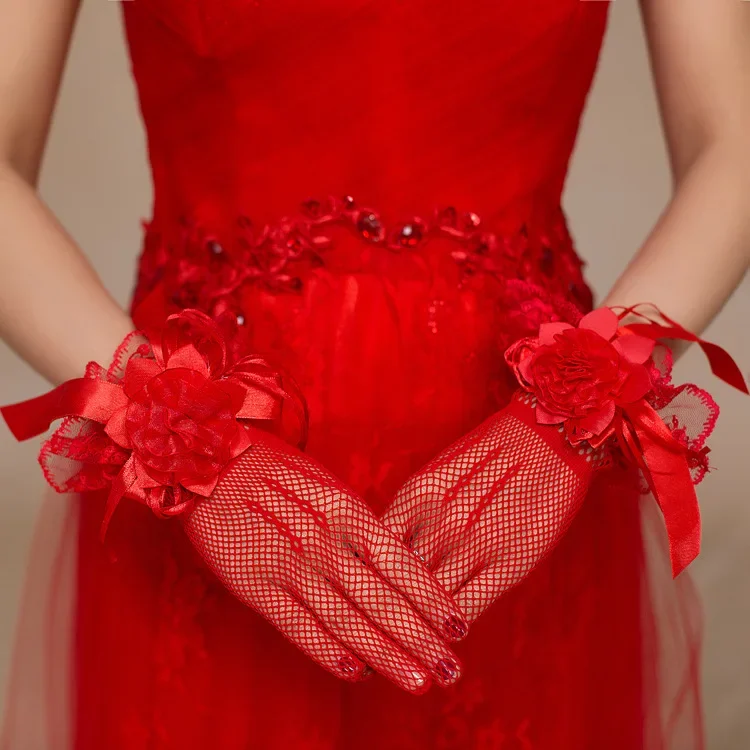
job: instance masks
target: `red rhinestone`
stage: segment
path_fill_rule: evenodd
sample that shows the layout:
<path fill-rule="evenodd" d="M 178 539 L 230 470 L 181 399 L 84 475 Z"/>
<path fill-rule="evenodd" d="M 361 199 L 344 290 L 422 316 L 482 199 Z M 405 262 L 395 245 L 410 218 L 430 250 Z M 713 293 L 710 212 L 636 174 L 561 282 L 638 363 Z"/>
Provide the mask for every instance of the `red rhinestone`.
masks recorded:
<path fill-rule="evenodd" d="M 304 241 L 299 235 L 293 235 L 286 239 L 286 245 L 287 249 L 294 253 L 297 253 L 304 249 L 305 245 Z"/>
<path fill-rule="evenodd" d="M 377 242 L 381 241 L 384 235 L 384 229 L 381 221 L 378 215 L 373 212 L 363 212 L 357 221 L 357 229 L 365 239 L 373 242 Z"/>
<path fill-rule="evenodd" d="M 467 228 L 474 229 L 478 227 L 481 222 L 480 218 L 477 214 L 472 212 L 465 213 L 463 218 Z"/>
<path fill-rule="evenodd" d="M 418 223 L 415 222 L 404 225 L 401 229 L 398 236 L 398 243 L 403 247 L 407 247 L 412 248 L 419 244 L 423 238 L 423 231 L 422 226 Z"/>
<path fill-rule="evenodd" d="M 206 246 L 211 255 L 215 257 L 221 256 L 225 252 L 222 246 L 217 240 L 210 240 L 206 242 Z"/>

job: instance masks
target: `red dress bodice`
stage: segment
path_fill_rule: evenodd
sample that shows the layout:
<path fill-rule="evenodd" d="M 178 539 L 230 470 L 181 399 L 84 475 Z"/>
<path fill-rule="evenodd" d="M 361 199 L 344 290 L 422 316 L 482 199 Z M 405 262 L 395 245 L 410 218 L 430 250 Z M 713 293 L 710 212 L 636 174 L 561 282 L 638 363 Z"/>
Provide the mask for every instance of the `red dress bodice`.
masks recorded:
<path fill-rule="evenodd" d="M 609 4 L 564 0 L 434 2 L 426 0 L 324 0 L 310 3 L 284 0 L 139 0 L 123 4 L 133 65 L 147 132 L 155 191 L 154 219 L 186 213 L 215 228 L 248 213 L 256 223 L 273 223 L 295 210 L 304 198 L 353 194 L 395 221 L 450 205 L 475 212 L 486 221 L 525 219 L 532 206 L 558 204 L 582 110 L 595 68 Z"/>
<path fill-rule="evenodd" d="M 304 3 L 237 0 L 140 0 L 123 5 L 154 177 L 154 208 L 141 261 L 136 306 L 153 290 L 172 307 L 199 307 L 218 319 L 236 318 L 244 328 L 241 346 L 268 354 L 299 381 L 311 405 L 311 450 L 381 509 L 412 466 L 424 461 L 506 398 L 500 346 L 526 331 L 510 330 L 501 313 L 508 310 L 506 280 L 514 279 L 563 296 L 584 309 L 592 304 L 559 204 L 584 102 L 594 72 L 606 19 L 606 5 L 569 0 L 430 2 L 396 0 Z M 446 404 L 429 436 L 422 427 L 434 419 L 435 402 Z M 344 440 L 353 449 L 350 456 L 335 448 Z"/>

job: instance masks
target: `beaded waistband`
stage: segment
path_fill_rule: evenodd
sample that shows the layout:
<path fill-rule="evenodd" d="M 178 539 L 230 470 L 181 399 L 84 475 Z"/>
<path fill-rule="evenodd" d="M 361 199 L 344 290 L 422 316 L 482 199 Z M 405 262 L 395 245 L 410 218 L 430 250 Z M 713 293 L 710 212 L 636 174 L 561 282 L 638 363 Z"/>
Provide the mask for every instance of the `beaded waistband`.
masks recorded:
<path fill-rule="evenodd" d="M 346 229 L 368 247 L 390 254 L 421 253 L 435 239 L 448 240 L 448 251 L 460 270 L 460 285 L 483 273 L 502 281 L 517 277 L 567 297 L 585 309 L 590 303 L 590 293 L 581 275 L 582 262 L 575 253 L 562 210 L 558 206 L 541 221 L 520 222 L 516 230 L 507 233 L 491 231 L 475 212 L 461 212 L 452 207 L 439 208 L 428 218 L 417 216 L 390 227 L 376 210 L 359 205 L 352 196 L 304 201 L 298 214 L 258 228 L 247 216 L 239 216 L 233 230 L 217 233 L 195 221 L 183 218 L 167 227 L 147 223 L 135 302 L 161 282 L 171 303 L 179 307 L 198 307 L 212 315 L 217 304 L 235 295 L 244 284 L 258 283 L 277 293 L 300 292 L 310 268 L 323 267 L 336 242 L 332 236 L 336 227 Z"/>

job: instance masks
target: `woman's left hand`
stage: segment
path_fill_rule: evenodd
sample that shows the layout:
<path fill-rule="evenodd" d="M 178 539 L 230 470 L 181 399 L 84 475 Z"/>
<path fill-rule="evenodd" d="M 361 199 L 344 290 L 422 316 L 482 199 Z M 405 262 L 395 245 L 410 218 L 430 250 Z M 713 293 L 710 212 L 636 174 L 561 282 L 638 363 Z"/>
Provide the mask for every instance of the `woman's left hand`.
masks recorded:
<path fill-rule="evenodd" d="M 500 596 L 527 576 L 556 546 L 582 505 L 592 473 L 592 454 L 569 449 L 562 434 L 552 427 L 543 438 L 533 427 L 533 408 L 516 400 L 431 461 L 401 488 L 381 521 L 406 543 L 436 576 L 471 624 Z"/>

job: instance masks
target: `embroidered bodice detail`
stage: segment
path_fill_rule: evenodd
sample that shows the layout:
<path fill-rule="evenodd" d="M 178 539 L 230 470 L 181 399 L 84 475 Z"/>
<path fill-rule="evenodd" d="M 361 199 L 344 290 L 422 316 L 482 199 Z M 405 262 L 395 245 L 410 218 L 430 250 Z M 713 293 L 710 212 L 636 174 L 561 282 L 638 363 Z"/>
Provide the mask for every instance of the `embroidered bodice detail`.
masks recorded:
<path fill-rule="evenodd" d="M 448 240 L 445 249 L 460 271 L 456 282 L 461 287 L 478 274 L 486 274 L 501 284 L 510 279 L 523 279 L 560 295 L 570 297 L 584 310 L 592 301 L 581 274 L 582 263 L 574 251 L 562 210 L 553 211 L 548 221 L 538 224 L 523 224 L 513 233 L 501 234 L 486 228 L 480 216 L 472 211 L 462 212 L 451 206 L 435 210 L 428 219 L 416 216 L 390 227 L 378 211 L 360 204 L 350 195 L 340 198 L 310 199 L 302 203 L 299 213 L 259 228 L 244 214 L 236 220 L 234 231 L 223 236 L 184 217 L 178 222 L 179 230 L 168 233 L 176 239 L 169 241 L 154 224 L 146 224 L 146 236 L 140 271 L 138 300 L 161 282 L 169 303 L 179 307 L 197 307 L 218 318 L 227 310 L 233 310 L 240 323 L 245 321 L 236 299 L 241 286 L 255 282 L 276 293 L 300 292 L 305 274 L 324 267 L 336 248 L 335 229 L 343 229 L 364 246 L 392 256 L 425 254 L 436 239 Z"/>

